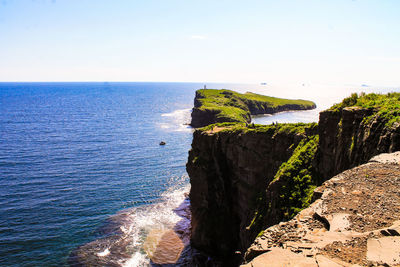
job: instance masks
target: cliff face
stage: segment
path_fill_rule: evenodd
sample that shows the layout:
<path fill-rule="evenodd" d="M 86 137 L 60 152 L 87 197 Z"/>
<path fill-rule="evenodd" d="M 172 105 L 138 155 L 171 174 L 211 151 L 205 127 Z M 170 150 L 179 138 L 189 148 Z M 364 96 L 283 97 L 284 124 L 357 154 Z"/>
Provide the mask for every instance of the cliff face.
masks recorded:
<path fill-rule="evenodd" d="M 218 258 L 228 259 L 234 251 L 242 251 L 246 249 L 261 229 L 253 229 L 252 222 L 259 199 L 265 199 L 265 189 L 282 163 L 288 160 L 299 143 L 310 135 L 316 132 L 315 124 L 307 125 L 302 124 L 295 127 L 271 126 L 261 129 L 226 129 L 215 127 L 208 130 L 195 130 L 193 140 L 192 149 L 189 153 L 187 168 L 190 177 L 191 187 L 190 196 L 192 211 L 192 230 L 191 241 L 194 246 Z"/>
<path fill-rule="evenodd" d="M 250 123 L 251 121 L 251 115 L 268 114 L 272 114 L 285 111 L 298 110 L 304 110 L 311 109 L 303 106 L 290 104 L 273 107 L 267 105 L 261 102 L 253 101 L 246 101 L 246 105 L 247 103 L 249 112 L 242 114 L 242 117 L 245 122 Z M 206 126 L 212 124 L 226 122 L 237 122 L 237 120 L 232 118 L 226 117 L 218 117 L 219 112 L 218 110 L 204 109 L 197 108 L 195 104 L 191 114 L 191 126 L 197 128 Z M 312 107 L 315 108 L 315 106 Z"/>
<path fill-rule="evenodd" d="M 312 109 L 316 108 L 315 104 L 311 106 L 307 107 L 307 106 L 292 104 L 287 104 L 279 106 L 273 107 L 269 106 L 264 103 L 257 101 L 244 101 L 247 105 L 251 115 L 268 114 L 272 114 L 285 111 L 300 110 L 305 110 Z"/>
<path fill-rule="evenodd" d="M 400 123 L 388 124 L 387 118 L 373 109 L 365 109 L 357 107 L 350 107 L 339 110 L 328 110 L 320 113 L 320 118 L 318 126 L 318 132 L 319 140 L 317 148 L 313 147 L 315 153 L 304 153 L 296 159 L 299 163 L 297 169 L 292 167 L 290 170 L 286 170 L 287 175 L 281 175 L 281 171 L 275 175 L 275 179 L 266 187 L 266 200 L 261 204 L 265 207 L 263 223 L 264 228 L 289 219 L 301 210 L 310 204 L 313 188 L 319 185 L 324 181 L 343 171 L 367 162 L 374 156 L 383 153 L 392 152 L 400 150 Z M 280 169 L 284 171 L 286 167 L 282 165 Z M 303 171 L 307 174 L 300 175 Z"/>
<path fill-rule="evenodd" d="M 278 112 L 292 110 L 302 110 L 313 109 L 317 106 L 313 102 L 305 100 L 294 100 L 278 98 L 249 93 L 241 94 L 233 91 L 227 90 L 203 89 L 205 90 L 197 90 L 194 101 L 194 107 L 191 116 L 192 117 L 191 126 L 197 128 L 206 126 L 211 124 L 223 122 L 238 122 L 247 123 L 251 122 L 251 115 L 264 114 L 272 114 Z"/>
<path fill-rule="evenodd" d="M 227 260 L 236 251 L 244 251 L 262 229 L 292 217 L 300 210 L 310 204 L 313 189 L 324 181 L 345 170 L 366 162 L 372 157 L 383 152 L 391 152 L 400 150 L 400 123 L 388 124 L 388 120 L 372 109 L 352 107 L 339 110 L 329 110 L 321 113 L 318 127 L 308 127 L 301 133 L 294 131 L 280 131 L 278 126 L 271 126 L 269 131 L 233 131 L 222 130 L 217 127 L 212 130 L 199 130 L 195 131 L 187 167 L 192 185 L 190 195 L 192 210 L 192 245 L 215 256 Z"/>
<path fill-rule="evenodd" d="M 355 107 L 351 107 L 336 111 L 328 110 L 320 113 L 319 128 L 319 134 L 320 138 L 318 158 L 318 169 L 322 177 L 329 178 L 345 170 L 367 162 L 370 158 L 381 153 L 392 152 L 400 150 L 400 124 L 396 123 L 392 125 L 388 126 L 388 121 L 377 113 L 372 109 L 366 109 Z"/>
<path fill-rule="evenodd" d="M 192 109 L 191 117 L 191 121 L 190 125 L 193 127 L 197 128 L 206 126 L 212 124 L 216 123 L 229 122 L 234 122 L 237 120 L 232 118 L 226 117 L 220 117 L 218 116 L 219 112 L 218 110 L 204 109 L 196 108 L 196 107 Z M 244 113 L 246 114 L 241 114 L 242 119 L 247 123 L 251 122 L 251 117 L 249 113 Z"/>

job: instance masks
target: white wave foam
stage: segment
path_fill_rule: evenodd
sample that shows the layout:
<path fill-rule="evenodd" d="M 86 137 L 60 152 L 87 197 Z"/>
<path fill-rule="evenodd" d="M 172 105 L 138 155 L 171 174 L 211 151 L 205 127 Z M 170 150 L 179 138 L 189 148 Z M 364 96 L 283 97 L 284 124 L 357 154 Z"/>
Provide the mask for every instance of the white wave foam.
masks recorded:
<path fill-rule="evenodd" d="M 102 257 L 109 255 L 110 253 L 109 249 L 108 248 L 106 249 L 102 252 L 97 253 L 97 256 Z"/>
<path fill-rule="evenodd" d="M 132 256 L 120 264 L 125 267 L 142 266 L 147 266 L 150 264 L 150 260 L 143 250 L 143 246 L 147 236 L 150 232 L 156 230 L 165 231 L 169 229 L 173 229 L 178 222 L 183 219 L 188 221 L 187 226 L 188 228 L 190 224 L 190 218 L 186 219 L 177 214 L 174 210 L 175 209 L 184 202 L 190 187 L 189 184 L 179 189 L 171 189 L 164 193 L 160 202 L 149 206 L 132 209 L 128 216 L 129 216 L 130 225 L 126 225 L 121 226 L 121 230 L 131 238 L 131 245 Z"/>
<path fill-rule="evenodd" d="M 182 246 L 189 245 L 190 231 L 190 203 L 188 197 L 190 186 L 187 182 L 187 175 L 180 177 L 175 177 L 172 181 L 174 186 L 162 194 L 159 202 L 150 205 L 127 209 L 120 212 L 108 218 L 109 223 L 102 228 L 106 236 L 86 244 L 79 248 L 78 256 L 76 260 L 92 266 L 123 266 L 125 267 L 150 266 L 150 260 L 146 252 L 154 256 L 153 252 L 166 247 L 156 242 L 158 237 L 154 233 L 161 233 L 164 241 L 166 237 L 172 237 L 175 244 L 178 240 L 182 245 L 179 252 L 176 248 L 169 256 L 169 259 L 173 258 L 177 260 L 185 260 L 191 258 L 186 255 L 182 257 Z M 164 233 L 170 234 L 164 237 Z"/>
<path fill-rule="evenodd" d="M 176 110 L 170 113 L 165 113 L 160 116 L 170 117 L 174 117 L 181 118 L 187 117 L 187 113 L 191 111 L 191 109 L 179 109 L 181 110 Z"/>
<path fill-rule="evenodd" d="M 176 110 L 170 113 L 165 113 L 161 115 L 165 120 L 159 124 L 162 129 L 170 129 L 174 131 L 191 131 L 192 129 L 193 128 L 188 125 L 190 123 L 190 119 L 191 109 L 179 109 L 181 110 Z"/>
<path fill-rule="evenodd" d="M 121 266 L 126 267 L 131 267 L 148 266 L 149 262 L 145 255 L 139 252 L 135 252 L 132 257 L 132 258 L 129 259 Z"/>

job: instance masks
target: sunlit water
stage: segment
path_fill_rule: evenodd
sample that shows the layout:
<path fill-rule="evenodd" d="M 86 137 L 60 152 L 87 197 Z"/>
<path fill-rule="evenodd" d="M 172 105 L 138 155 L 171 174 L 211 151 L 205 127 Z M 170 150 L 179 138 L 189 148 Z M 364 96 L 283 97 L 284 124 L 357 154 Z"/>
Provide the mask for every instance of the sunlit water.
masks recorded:
<path fill-rule="evenodd" d="M 197 252 L 189 247 L 190 204 L 187 198 L 189 184 L 185 166 L 192 139 L 192 130 L 188 125 L 195 90 L 204 86 L 199 83 L 0 83 L 0 266 L 52 266 L 84 264 L 91 266 L 146 266 L 150 264 L 149 254 L 155 263 L 168 263 L 164 266 L 190 265 L 190 260 Z M 253 118 L 254 123 L 291 122 L 310 122 L 318 120 L 318 112 L 343 98 L 353 91 L 372 91 L 377 88 L 314 87 L 294 86 L 285 87 L 252 85 L 208 84 L 208 88 L 227 88 L 243 92 L 250 91 L 281 97 L 310 99 L 317 103 L 317 111 L 285 112 L 270 116 L 266 115 Z M 160 146 L 159 141 L 166 141 L 166 146 Z"/>

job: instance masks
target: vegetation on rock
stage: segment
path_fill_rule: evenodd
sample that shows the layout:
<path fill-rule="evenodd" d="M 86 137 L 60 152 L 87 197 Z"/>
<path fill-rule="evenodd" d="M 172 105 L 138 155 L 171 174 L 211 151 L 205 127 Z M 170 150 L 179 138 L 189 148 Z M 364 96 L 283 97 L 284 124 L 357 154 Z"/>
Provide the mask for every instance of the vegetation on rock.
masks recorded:
<path fill-rule="evenodd" d="M 293 217 L 300 211 L 310 205 L 311 200 L 314 190 L 321 182 L 316 173 L 313 163 L 314 158 L 317 151 L 319 136 L 315 135 L 306 139 L 302 140 L 293 153 L 293 154 L 289 160 L 281 165 L 274 178 L 274 182 L 282 183 L 279 193 L 279 206 L 285 220 L 291 219 Z"/>
<path fill-rule="evenodd" d="M 319 123 L 305 123 L 261 125 L 248 124 L 244 121 L 236 122 L 232 120 L 228 122 L 212 124 L 194 131 L 194 145 L 189 155 L 188 170 L 192 184 L 191 195 L 196 199 L 192 203 L 193 213 L 192 218 L 195 223 L 193 239 L 199 247 L 208 248 L 218 234 L 221 245 L 212 247 L 213 251 L 218 250 L 217 255 L 227 255 L 231 252 L 244 248 L 249 240 L 263 234 L 263 229 L 274 224 L 290 219 L 303 209 L 310 205 L 315 187 L 320 185 L 323 181 L 347 169 L 367 162 L 371 157 L 380 153 L 400 151 L 400 92 L 387 94 L 353 94 L 328 110 L 320 113 Z M 232 103 L 231 97 L 216 103 L 209 99 L 204 102 L 211 103 L 217 111 L 219 104 Z M 228 108 L 238 108 L 246 105 L 245 100 L 239 99 L 234 104 Z M 226 248 L 231 242 L 236 242 L 235 246 Z M 233 227 L 226 229 L 226 220 Z M 198 108 L 208 109 L 199 102 Z"/>
<path fill-rule="evenodd" d="M 271 133 L 278 134 L 282 133 L 291 134 L 305 134 L 307 130 L 316 129 L 317 127 L 317 123 L 285 123 L 265 125 L 255 124 L 251 124 L 228 122 L 223 123 L 218 123 L 209 125 L 199 129 L 199 131 L 214 132 L 212 131 L 219 128 L 219 132 L 239 133 Z"/>
<path fill-rule="evenodd" d="M 317 152 L 319 135 L 313 135 L 305 138 L 298 144 L 289 160 L 281 165 L 275 175 L 273 180 L 267 188 L 267 191 L 273 191 L 279 193 L 276 199 L 267 198 L 263 193 L 255 200 L 255 211 L 253 219 L 248 227 L 249 230 L 259 231 L 259 229 L 264 229 L 266 217 L 279 210 L 278 214 L 281 220 L 288 220 L 295 216 L 300 211 L 310 205 L 314 189 L 318 186 L 321 182 L 313 164 L 313 161 Z M 316 127 L 316 124 L 308 124 L 312 127 Z M 275 202 L 272 208 L 271 202 Z M 291 123 L 286 126 L 290 127 Z"/>
<path fill-rule="evenodd" d="M 368 94 L 362 93 L 358 94 L 353 92 L 349 97 L 345 98 L 342 102 L 333 106 L 328 110 L 339 112 L 345 108 L 353 107 L 357 107 L 376 111 L 370 116 L 364 118 L 364 123 L 368 123 L 376 117 L 380 117 L 380 118 L 385 120 L 386 126 L 388 127 L 392 126 L 395 122 L 400 122 L 400 93 L 393 93 L 382 94 L 378 94 L 372 93 Z"/>
<path fill-rule="evenodd" d="M 301 110 L 312 109 L 316 107 L 315 102 L 304 100 L 293 100 L 273 97 L 261 95 L 249 92 L 243 94 L 228 90 L 223 89 L 219 90 L 215 89 L 201 89 L 196 91 L 195 106 L 192 113 L 192 126 L 199 127 L 218 122 L 240 122 L 247 123 L 251 121 L 250 115 L 263 114 L 270 114 L 281 111 L 290 110 Z"/>

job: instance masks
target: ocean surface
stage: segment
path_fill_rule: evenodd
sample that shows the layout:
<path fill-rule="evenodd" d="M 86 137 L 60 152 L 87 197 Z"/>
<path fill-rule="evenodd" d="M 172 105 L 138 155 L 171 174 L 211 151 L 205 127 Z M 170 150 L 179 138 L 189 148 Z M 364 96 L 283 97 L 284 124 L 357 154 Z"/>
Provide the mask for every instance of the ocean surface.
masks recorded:
<path fill-rule="evenodd" d="M 168 260 L 179 257 L 182 264 L 196 252 L 187 247 L 190 216 L 187 194 L 190 188 L 185 166 L 192 139 L 192 129 L 188 126 L 195 90 L 204 86 L 200 83 L 138 83 L 0 83 L 0 266 L 72 266 L 82 263 L 94 266 L 149 266 L 148 254 L 159 257 L 159 263 L 163 262 L 162 256 L 157 256 L 156 246 L 162 236 L 169 236 L 170 240 L 182 255 L 167 255 Z M 318 111 L 348 95 L 348 91 L 336 91 L 324 98 L 300 88 L 293 91 L 256 85 L 207 84 L 207 88 L 226 88 L 244 92 L 250 91 L 283 97 L 311 99 L 317 102 L 318 110 L 280 113 L 273 116 L 257 116 L 253 122 L 268 124 L 274 121 L 285 122 L 310 122 L 318 120 Z M 160 141 L 166 141 L 166 146 L 159 146 Z"/>

